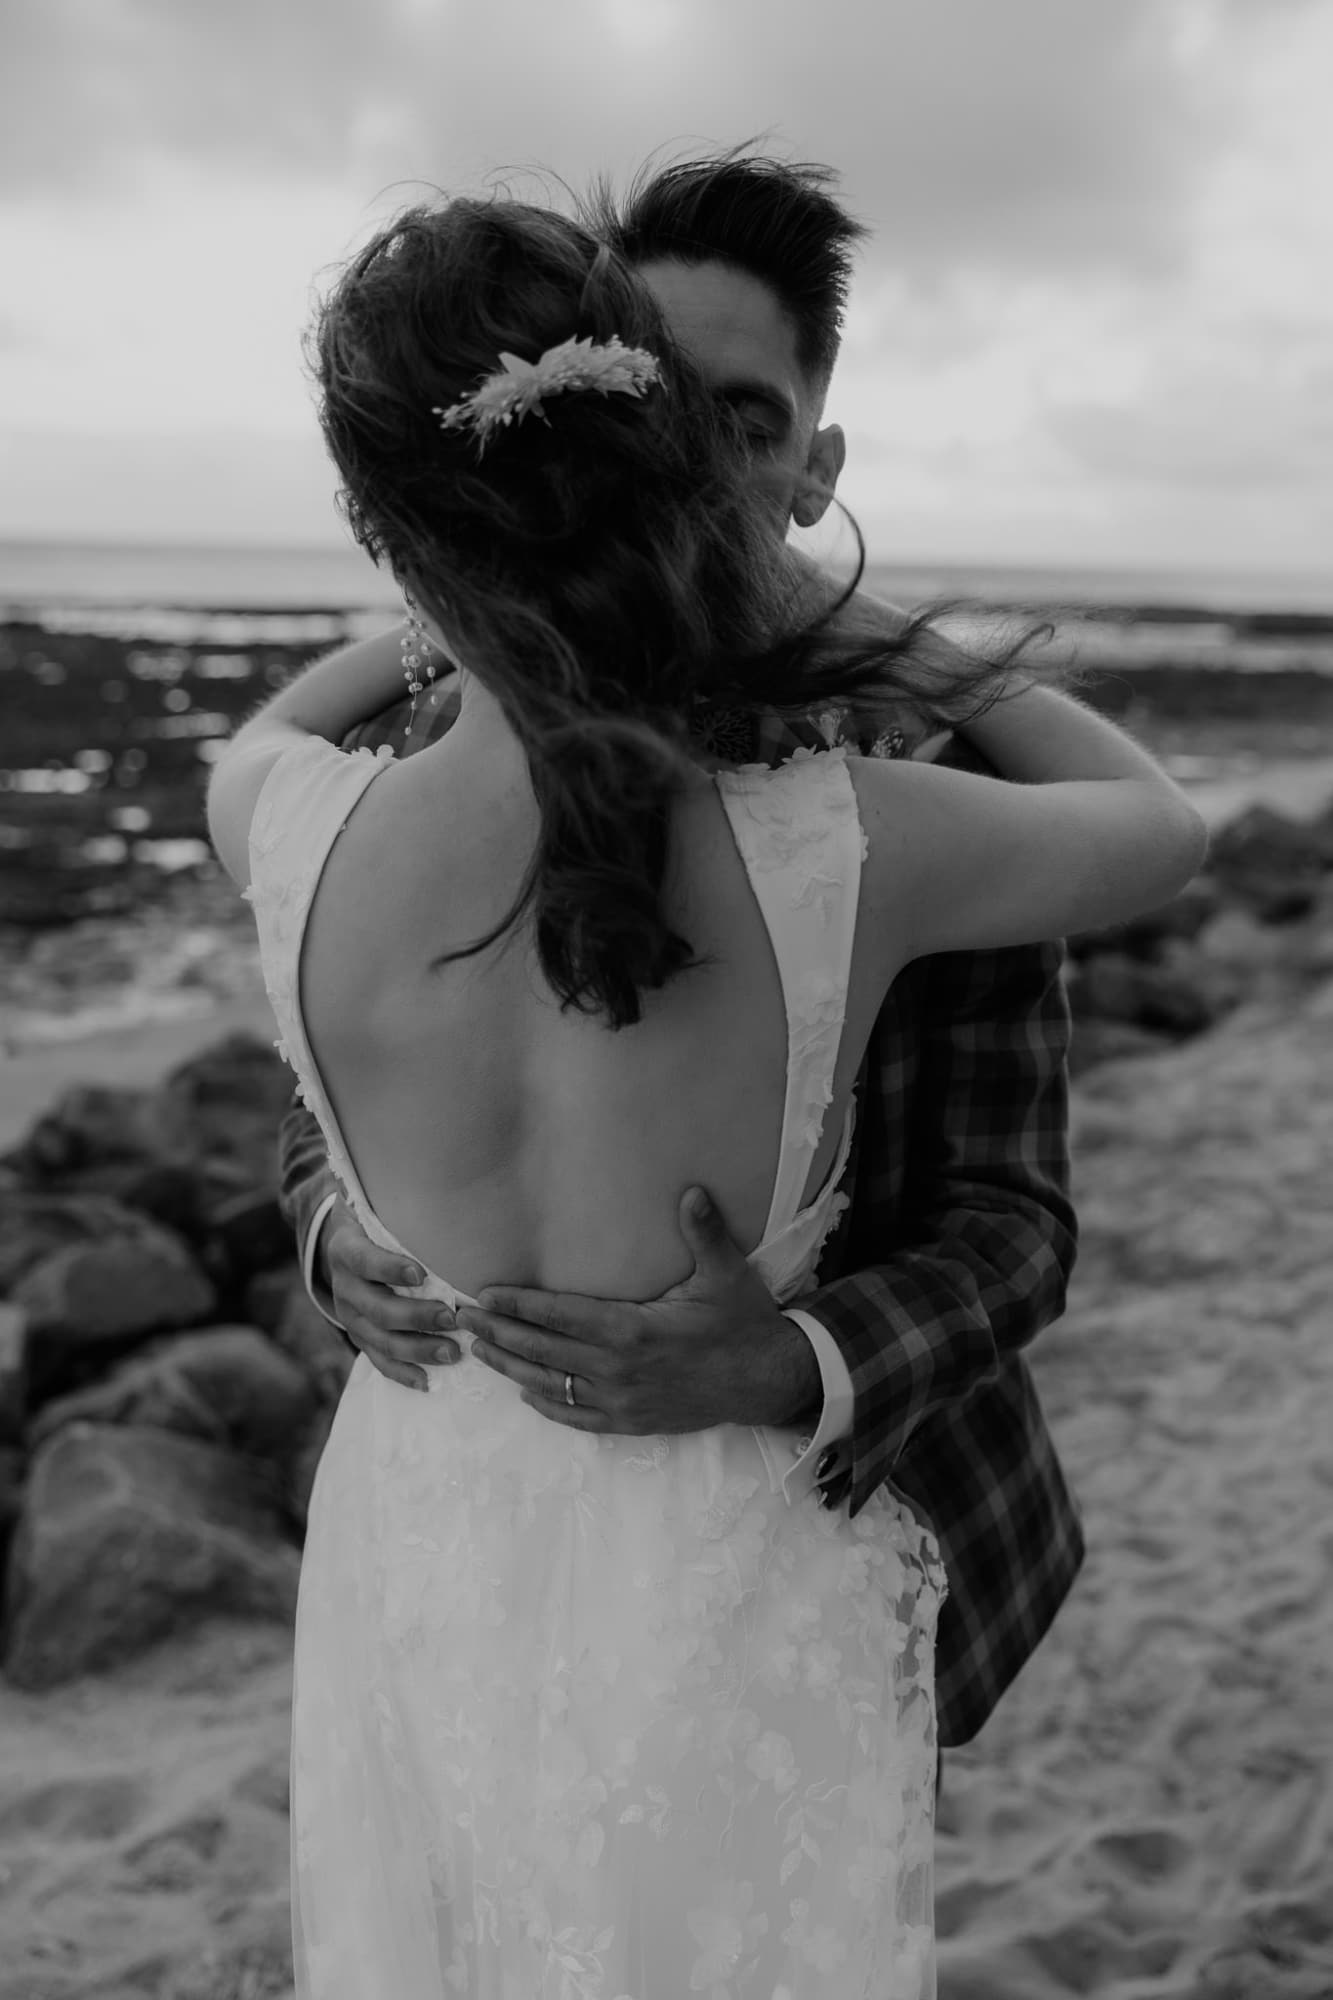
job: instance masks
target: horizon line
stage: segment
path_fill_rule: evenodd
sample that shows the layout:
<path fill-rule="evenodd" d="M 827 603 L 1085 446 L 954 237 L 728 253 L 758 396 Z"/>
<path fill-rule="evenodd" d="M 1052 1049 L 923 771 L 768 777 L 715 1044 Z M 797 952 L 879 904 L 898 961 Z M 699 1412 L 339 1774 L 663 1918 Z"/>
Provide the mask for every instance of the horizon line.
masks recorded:
<path fill-rule="evenodd" d="M 1333 582 L 1333 566 L 1304 568 L 1260 563 L 1240 565 L 1228 559 L 1214 563 L 1201 558 L 1095 560 L 1061 554 L 1049 556 L 965 555 L 912 552 L 888 556 L 869 550 L 866 563 L 900 569 L 966 570 L 971 569 L 1070 571 L 1099 574 L 1131 574 L 1137 576 L 1193 574 L 1222 577 L 1232 576 Z M 264 557 L 307 557 L 340 555 L 364 560 L 373 572 L 374 566 L 352 542 L 332 540 L 282 543 L 243 541 L 230 538 L 194 539 L 161 536 L 124 539 L 85 534 L 39 536 L 12 535 L 0 529 L 0 550 L 84 550 L 109 554 L 146 552 Z"/>

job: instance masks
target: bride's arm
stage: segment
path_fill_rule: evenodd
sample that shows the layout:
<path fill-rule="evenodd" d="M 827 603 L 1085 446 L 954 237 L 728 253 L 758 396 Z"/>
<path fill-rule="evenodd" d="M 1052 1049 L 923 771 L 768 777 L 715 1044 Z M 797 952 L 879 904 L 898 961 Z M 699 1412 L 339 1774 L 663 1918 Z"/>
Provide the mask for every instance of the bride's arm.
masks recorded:
<path fill-rule="evenodd" d="M 208 790 L 207 813 L 210 836 L 221 861 L 239 887 L 249 882 L 249 829 L 263 785 L 277 759 L 296 745 L 319 737 L 335 745 L 358 724 L 378 714 L 403 693 L 403 663 L 400 642 L 403 626 L 318 659 L 267 701 L 235 734 L 213 768 Z"/>
<path fill-rule="evenodd" d="M 401 641 L 407 628 L 399 624 L 388 631 L 345 647 L 315 661 L 277 692 L 243 726 L 233 739 L 231 750 L 271 732 L 286 732 L 289 739 L 294 736 L 318 736 L 336 744 L 354 727 L 380 713 L 404 694 L 404 665 Z"/>
<path fill-rule="evenodd" d="M 916 763 L 867 765 L 856 776 L 871 844 L 870 890 L 885 932 L 899 940 L 903 958 L 1028 943 L 1110 924 L 1170 899 L 1199 868 L 1206 846 L 1206 829 L 1194 807 L 1151 756 L 1114 725 L 1067 697 L 1038 687 L 1005 696 L 963 731 L 1008 783 Z"/>

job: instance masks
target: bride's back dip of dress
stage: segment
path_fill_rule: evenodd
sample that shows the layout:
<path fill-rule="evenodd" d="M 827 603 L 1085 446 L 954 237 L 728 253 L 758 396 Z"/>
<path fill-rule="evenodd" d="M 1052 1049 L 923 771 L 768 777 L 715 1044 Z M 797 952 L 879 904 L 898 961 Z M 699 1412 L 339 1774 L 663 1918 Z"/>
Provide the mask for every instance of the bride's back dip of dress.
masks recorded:
<path fill-rule="evenodd" d="M 294 1945 L 299 2000 L 914 2000 L 934 1995 L 931 1859 L 935 1752 L 932 1651 L 943 1576 L 933 1536 L 891 1490 L 879 1489 L 854 1520 L 782 1485 L 797 1452 L 789 1434 L 732 1427 L 655 1439 L 587 1434 L 552 1423 L 523 1404 L 515 1387 L 466 1354 L 422 1395 L 390 1383 L 359 1358 L 339 1407 L 311 1498 L 297 1628 L 292 1770 Z M 863 843 L 851 778 L 840 751 L 718 774 L 716 783 L 775 951 L 788 1013 L 788 1085 L 772 1211 L 752 1262 L 784 1305 L 812 1287 L 819 1251 L 842 1205 L 852 1112 L 826 1187 L 798 1210 L 829 1100 L 846 999 Z M 399 1247 L 366 1201 L 311 1056 L 299 1008 L 299 958 L 310 905 L 332 842 L 382 765 L 315 740 L 283 755 L 268 778 L 251 833 L 252 892 L 269 989 L 289 1057 L 328 1142 L 331 1164 L 364 1228 L 383 1247 Z M 436 1276 L 426 1289 L 451 1302 L 463 1298 Z"/>

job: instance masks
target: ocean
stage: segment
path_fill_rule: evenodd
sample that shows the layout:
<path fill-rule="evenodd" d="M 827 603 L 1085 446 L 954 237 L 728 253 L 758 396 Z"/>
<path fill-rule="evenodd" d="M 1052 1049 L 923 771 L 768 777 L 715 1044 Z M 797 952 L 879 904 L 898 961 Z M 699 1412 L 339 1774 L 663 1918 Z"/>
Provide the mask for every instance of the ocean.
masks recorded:
<path fill-rule="evenodd" d="M 289 549 L 147 545 L 0 543 L 0 617 L 38 609 L 196 609 L 285 612 L 392 612 L 401 600 L 395 584 L 351 544 Z M 899 603 L 968 598 L 994 605 L 1103 607 L 1123 611 L 1288 614 L 1333 620 L 1333 568 L 1323 574 L 1225 569 L 1078 568 L 890 561 L 870 556 L 866 585 Z"/>

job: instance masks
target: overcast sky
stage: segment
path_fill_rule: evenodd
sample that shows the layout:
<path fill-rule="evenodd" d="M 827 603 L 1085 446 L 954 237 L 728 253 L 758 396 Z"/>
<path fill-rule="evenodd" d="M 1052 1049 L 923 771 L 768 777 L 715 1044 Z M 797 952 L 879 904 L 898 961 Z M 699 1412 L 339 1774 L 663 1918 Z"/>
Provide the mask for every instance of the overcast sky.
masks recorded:
<path fill-rule="evenodd" d="M 313 281 L 419 180 L 473 187 L 495 168 L 545 164 L 575 184 L 600 168 L 625 177 L 646 155 L 767 134 L 771 150 L 837 165 L 849 206 L 872 226 L 828 411 L 850 434 L 846 497 L 880 558 L 1333 569 L 1333 5 L 1323 0 L 521 0 L 6 0 L 0 123 L 0 535 L 309 544 L 341 536 L 298 352 Z"/>

